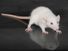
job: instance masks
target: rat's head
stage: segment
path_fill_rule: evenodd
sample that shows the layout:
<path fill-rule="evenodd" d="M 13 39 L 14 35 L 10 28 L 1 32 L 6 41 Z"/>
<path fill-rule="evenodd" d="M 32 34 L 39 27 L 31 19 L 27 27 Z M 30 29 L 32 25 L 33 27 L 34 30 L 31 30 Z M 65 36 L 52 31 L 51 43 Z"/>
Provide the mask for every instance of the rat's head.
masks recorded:
<path fill-rule="evenodd" d="M 48 19 L 47 24 L 48 27 L 56 31 L 57 30 L 59 30 L 59 25 L 60 19 L 60 15 L 59 15 L 55 17 L 53 17 Z"/>

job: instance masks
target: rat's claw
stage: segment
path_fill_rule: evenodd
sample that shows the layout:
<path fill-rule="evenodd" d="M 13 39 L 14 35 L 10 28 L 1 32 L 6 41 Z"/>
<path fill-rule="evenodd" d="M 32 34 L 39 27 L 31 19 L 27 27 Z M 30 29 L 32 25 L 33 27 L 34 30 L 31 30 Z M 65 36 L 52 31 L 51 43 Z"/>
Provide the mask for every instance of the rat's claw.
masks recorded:
<path fill-rule="evenodd" d="M 27 32 L 31 32 L 32 30 L 32 28 L 26 28 L 25 31 Z"/>

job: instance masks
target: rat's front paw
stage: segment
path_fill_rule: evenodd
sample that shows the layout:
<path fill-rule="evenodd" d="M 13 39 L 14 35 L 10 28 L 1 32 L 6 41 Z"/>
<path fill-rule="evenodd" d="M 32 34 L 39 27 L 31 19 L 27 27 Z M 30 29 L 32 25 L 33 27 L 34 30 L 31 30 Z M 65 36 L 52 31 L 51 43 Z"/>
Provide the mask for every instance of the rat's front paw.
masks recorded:
<path fill-rule="evenodd" d="M 32 28 L 26 28 L 25 31 L 27 32 L 31 32 L 32 30 Z"/>
<path fill-rule="evenodd" d="M 55 31 L 60 34 L 62 34 L 62 31 L 60 30 Z"/>
<path fill-rule="evenodd" d="M 44 32 L 41 33 L 43 34 L 48 34 L 48 32 L 46 31 Z"/>

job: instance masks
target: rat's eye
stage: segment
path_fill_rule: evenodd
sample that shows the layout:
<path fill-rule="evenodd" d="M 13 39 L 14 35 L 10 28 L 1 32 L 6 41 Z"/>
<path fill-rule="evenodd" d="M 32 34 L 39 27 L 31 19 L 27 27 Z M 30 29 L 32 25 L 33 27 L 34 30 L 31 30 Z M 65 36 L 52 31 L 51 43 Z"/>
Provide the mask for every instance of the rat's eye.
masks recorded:
<path fill-rule="evenodd" d="M 52 21 L 51 24 L 52 25 L 53 25 Z"/>

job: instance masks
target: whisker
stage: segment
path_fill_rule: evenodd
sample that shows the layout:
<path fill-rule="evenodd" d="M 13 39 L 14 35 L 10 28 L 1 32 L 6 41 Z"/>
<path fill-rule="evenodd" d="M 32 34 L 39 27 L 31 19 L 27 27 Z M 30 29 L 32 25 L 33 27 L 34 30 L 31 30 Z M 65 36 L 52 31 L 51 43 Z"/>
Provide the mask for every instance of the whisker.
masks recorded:
<path fill-rule="evenodd" d="M 63 27 L 65 26 L 60 26 Z"/>
<path fill-rule="evenodd" d="M 60 29 L 63 29 L 65 27 L 61 25 L 60 24 Z"/>
<path fill-rule="evenodd" d="M 59 28 L 62 29 L 64 28 Z"/>
<path fill-rule="evenodd" d="M 65 27 L 61 25 L 60 25 L 61 28 Z"/>

